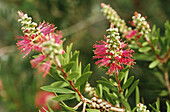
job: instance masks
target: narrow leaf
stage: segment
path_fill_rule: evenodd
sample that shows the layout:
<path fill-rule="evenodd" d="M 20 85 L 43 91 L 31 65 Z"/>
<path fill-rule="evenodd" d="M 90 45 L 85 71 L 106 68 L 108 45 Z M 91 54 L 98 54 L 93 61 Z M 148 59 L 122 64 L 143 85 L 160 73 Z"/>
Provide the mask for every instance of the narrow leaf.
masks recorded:
<path fill-rule="evenodd" d="M 146 61 L 150 61 L 154 60 L 155 56 L 155 55 L 148 54 L 150 55 L 146 54 L 136 54 L 138 53 L 134 54 L 134 59 L 139 60 Z"/>
<path fill-rule="evenodd" d="M 75 62 L 76 61 L 71 61 L 67 64 L 65 66 L 64 64 L 62 68 L 66 69 L 66 72 L 68 72 L 73 66 Z"/>
<path fill-rule="evenodd" d="M 153 62 L 149 64 L 149 68 L 153 68 L 157 66 L 160 62 L 159 60 L 154 60 Z"/>
<path fill-rule="evenodd" d="M 136 86 L 136 105 L 139 104 L 140 100 L 140 95 L 138 86 Z"/>
<path fill-rule="evenodd" d="M 131 111 L 131 108 L 128 102 L 123 99 L 120 99 L 122 103 L 125 107 L 127 110 Z"/>
<path fill-rule="evenodd" d="M 48 104 L 47 105 L 49 111 L 47 112 L 54 112 Z"/>
<path fill-rule="evenodd" d="M 139 48 L 139 52 L 145 53 L 151 50 L 151 47 L 141 47 L 143 48 Z"/>
<path fill-rule="evenodd" d="M 100 98 L 104 97 L 103 96 L 103 91 L 102 84 L 98 84 L 96 90 L 95 88 L 96 92 L 96 93 L 99 97 Z"/>
<path fill-rule="evenodd" d="M 170 112 L 170 102 L 169 104 L 166 100 L 167 110 L 167 112 Z"/>
<path fill-rule="evenodd" d="M 160 100 L 161 99 L 157 98 L 156 106 L 157 110 L 160 110 Z"/>
<path fill-rule="evenodd" d="M 49 86 L 56 88 L 61 88 L 65 87 L 70 86 L 69 83 L 67 83 L 63 81 L 57 81 L 53 83 Z"/>
<path fill-rule="evenodd" d="M 75 51 L 71 59 L 69 60 L 72 61 L 76 61 L 79 55 L 79 51 Z"/>
<path fill-rule="evenodd" d="M 156 108 L 154 108 L 150 103 L 149 105 L 154 111 L 158 112 L 160 111 L 156 110 Z"/>
<path fill-rule="evenodd" d="M 116 103 L 114 103 L 112 98 L 107 91 L 104 90 L 104 94 L 108 102 L 112 103 L 114 105 Z"/>
<path fill-rule="evenodd" d="M 50 92 L 63 93 L 75 93 L 75 92 L 69 89 L 65 88 L 58 88 L 50 86 L 44 86 L 40 88 L 42 89 L 42 90 Z"/>
<path fill-rule="evenodd" d="M 75 109 L 72 108 L 66 105 L 62 104 L 60 104 L 62 108 L 63 107 L 65 110 L 69 111 L 74 112 L 76 112 Z"/>
<path fill-rule="evenodd" d="M 104 86 L 105 86 L 111 90 L 116 91 L 117 90 L 116 87 L 114 87 L 111 83 L 104 81 L 97 81 L 97 83 L 102 84 Z"/>
<path fill-rule="evenodd" d="M 128 92 L 125 97 L 126 98 L 128 98 L 132 93 L 138 84 L 139 82 L 139 80 L 136 80 L 132 85 L 128 91 Z"/>
<path fill-rule="evenodd" d="M 78 76 L 80 74 L 77 72 L 73 72 L 69 74 L 68 75 L 67 80 L 72 80 Z"/>
<path fill-rule="evenodd" d="M 82 75 L 82 76 L 77 79 L 75 86 L 77 87 L 85 83 L 88 79 L 92 73 L 90 70 L 89 72 L 87 72 L 83 74 Z"/>
<path fill-rule="evenodd" d="M 90 64 L 88 64 L 83 71 L 83 73 L 90 71 Z"/>
<path fill-rule="evenodd" d="M 60 101 L 68 100 L 73 99 L 75 98 L 75 94 L 62 94 L 64 95 L 59 95 L 53 98 L 53 100 Z"/>
<path fill-rule="evenodd" d="M 134 79 L 134 76 L 132 76 L 125 82 L 127 83 L 123 84 L 122 89 L 123 90 L 129 87 L 132 83 Z"/>

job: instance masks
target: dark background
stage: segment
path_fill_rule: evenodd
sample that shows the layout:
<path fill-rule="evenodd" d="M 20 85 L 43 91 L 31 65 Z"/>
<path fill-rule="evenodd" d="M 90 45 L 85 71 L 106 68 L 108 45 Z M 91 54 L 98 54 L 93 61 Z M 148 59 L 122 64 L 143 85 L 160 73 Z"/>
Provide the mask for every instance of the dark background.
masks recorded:
<path fill-rule="evenodd" d="M 29 62 L 33 53 L 23 59 L 22 57 L 23 55 L 17 50 L 15 37 L 18 35 L 22 35 L 20 23 L 16 22 L 18 18 L 17 11 L 20 10 L 32 17 L 34 21 L 38 23 L 44 21 L 51 23 L 58 27 L 58 30 L 62 30 L 64 37 L 66 40 L 64 43 L 64 47 L 69 44 L 73 42 L 73 50 L 78 49 L 80 52 L 80 59 L 83 68 L 89 63 L 91 64 L 91 68 L 93 73 L 90 79 L 91 86 L 96 86 L 96 80 L 100 79 L 101 77 L 106 75 L 101 69 L 97 69 L 97 67 L 92 59 L 93 55 L 93 46 L 95 42 L 101 40 L 105 34 L 105 30 L 109 27 L 109 22 L 105 18 L 100 10 L 101 10 L 100 4 L 103 2 L 110 5 L 112 7 L 117 11 L 121 18 L 125 20 L 126 22 L 130 21 L 135 11 L 140 12 L 143 16 L 147 16 L 147 20 L 150 24 L 151 28 L 155 23 L 161 30 L 161 34 L 165 33 L 164 32 L 164 24 L 166 20 L 170 20 L 170 0 L 0 0 L 0 81 L 2 84 L 0 82 L 0 112 L 28 112 L 37 111 L 34 101 L 35 96 L 40 86 L 49 84 L 54 80 L 50 77 L 42 78 L 42 75 L 38 74 L 37 70 L 33 70 Z M 135 76 L 136 79 L 140 78 L 140 85 L 141 101 L 147 105 L 156 101 L 156 99 L 159 95 L 161 98 L 162 104 L 162 108 L 164 111 L 165 107 L 164 101 L 167 100 L 167 97 L 161 97 L 157 92 L 161 89 L 165 89 L 158 83 L 160 83 L 157 78 L 148 72 L 148 63 L 140 61 L 136 61 L 136 64 L 130 74 Z M 130 102 L 133 108 L 134 106 L 134 96 L 132 95 Z"/>

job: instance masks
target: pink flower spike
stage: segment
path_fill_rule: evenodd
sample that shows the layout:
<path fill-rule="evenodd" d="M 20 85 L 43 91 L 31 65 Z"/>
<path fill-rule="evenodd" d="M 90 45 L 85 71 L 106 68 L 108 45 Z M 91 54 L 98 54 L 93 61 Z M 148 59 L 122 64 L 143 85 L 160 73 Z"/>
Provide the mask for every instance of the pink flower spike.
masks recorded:
<path fill-rule="evenodd" d="M 24 17 L 24 13 L 22 11 L 18 11 L 19 16 L 22 18 Z"/>
<path fill-rule="evenodd" d="M 125 38 L 130 40 L 131 39 L 136 35 L 137 31 L 135 30 L 130 30 L 132 31 L 128 31 Z"/>
<path fill-rule="evenodd" d="M 32 66 L 32 68 L 35 68 L 37 65 L 45 60 L 45 55 L 40 55 L 40 56 L 36 58 L 31 60 L 30 62 Z"/>
<path fill-rule="evenodd" d="M 40 74 L 41 73 L 44 72 L 43 77 L 45 77 L 49 72 L 51 66 L 51 62 L 49 61 L 48 61 L 42 65 L 38 66 L 38 70 Z"/>
<path fill-rule="evenodd" d="M 61 108 L 58 101 L 55 101 L 51 99 L 55 97 L 55 94 L 51 92 L 42 91 L 38 91 L 40 92 L 37 92 L 35 99 L 35 104 L 39 109 L 40 107 L 41 112 L 47 112 L 42 108 L 46 108 L 44 109 L 48 110 L 47 104 L 50 104 L 48 105 L 54 109 L 60 110 L 59 109 Z"/>
<path fill-rule="evenodd" d="M 47 23 L 45 25 L 45 21 L 42 22 L 44 23 L 40 23 L 38 27 L 38 28 L 42 34 L 43 33 L 45 35 L 50 34 L 48 33 L 53 33 L 54 32 L 56 28 L 55 29 L 54 25 Z"/>

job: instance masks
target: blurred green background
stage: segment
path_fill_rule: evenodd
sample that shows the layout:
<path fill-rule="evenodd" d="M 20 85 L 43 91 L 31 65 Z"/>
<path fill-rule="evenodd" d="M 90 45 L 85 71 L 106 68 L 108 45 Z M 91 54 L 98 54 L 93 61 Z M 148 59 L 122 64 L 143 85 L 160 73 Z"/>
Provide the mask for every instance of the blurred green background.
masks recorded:
<path fill-rule="evenodd" d="M 64 38 L 67 40 L 64 43 L 64 47 L 69 44 L 73 42 L 74 43 L 73 48 L 74 49 L 80 50 L 80 59 L 83 68 L 89 63 L 91 64 L 91 68 L 93 72 L 90 82 L 92 86 L 96 85 L 96 80 L 101 78 L 101 76 L 105 76 L 105 73 L 101 69 L 97 69 L 97 67 L 92 59 L 93 55 L 93 46 L 96 41 L 102 40 L 105 33 L 106 35 L 105 31 L 109 26 L 109 22 L 105 18 L 101 12 L 100 4 L 103 2 L 112 6 L 118 13 L 123 20 L 124 18 L 126 22 L 131 21 L 131 18 L 135 11 L 140 12 L 143 16 L 147 16 L 147 21 L 150 23 L 151 27 L 155 24 L 161 28 L 161 32 L 163 35 L 164 27 L 164 23 L 166 20 L 170 20 L 170 0 L 0 0 L 0 112 L 31 112 L 39 110 L 35 106 L 34 100 L 39 87 L 45 85 L 49 84 L 54 80 L 50 77 L 42 78 L 42 75 L 38 74 L 37 70 L 33 70 L 29 62 L 33 53 L 25 58 L 22 58 L 23 55 L 17 50 L 16 44 L 17 40 L 15 39 L 17 35 L 22 35 L 20 23 L 16 22 L 18 18 L 17 11 L 20 10 L 32 17 L 34 21 L 38 23 L 44 21 L 51 23 L 58 27 L 58 30 L 62 30 Z M 148 72 L 148 63 L 137 61 L 133 69 L 130 73 L 140 80 L 140 90 L 142 101 L 146 104 L 153 103 L 159 95 L 159 90 L 166 88 L 160 84 L 157 78 L 152 74 Z M 130 102 L 133 108 L 134 106 L 134 96 L 132 96 Z M 165 101 L 169 97 L 161 97 L 161 101 Z M 164 102 L 161 110 L 165 109 Z"/>

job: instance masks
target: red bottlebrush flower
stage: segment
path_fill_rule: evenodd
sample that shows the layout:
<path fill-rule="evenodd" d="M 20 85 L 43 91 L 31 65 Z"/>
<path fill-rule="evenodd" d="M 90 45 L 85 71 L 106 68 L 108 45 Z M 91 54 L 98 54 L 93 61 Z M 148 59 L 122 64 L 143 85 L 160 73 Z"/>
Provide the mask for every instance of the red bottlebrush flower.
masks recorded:
<path fill-rule="evenodd" d="M 46 25 L 44 20 L 42 24 L 41 22 L 38 27 L 37 27 L 41 33 L 43 33 L 45 35 L 50 34 L 48 33 L 53 33 L 55 30 L 56 29 L 53 24 L 46 23 Z"/>
<path fill-rule="evenodd" d="M 43 72 L 44 73 L 43 76 L 44 77 L 49 73 L 51 65 L 51 63 L 52 62 L 48 61 L 47 62 L 43 64 L 38 66 L 38 70 L 40 74 L 41 73 Z"/>
<path fill-rule="evenodd" d="M 51 108 L 59 110 L 60 108 L 59 102 L 51 99 L 55 97 L 55 94 L 51 92 L 41 91 L 39 91 L 36 95 L 35 100 L 35 104 L 39 109 L 40 107 L 41 112 L 47 112 L 43 109 L 44 107 L 47 111 L 48 109 L 47 105 L 48 103 Z"/>
<path fill-rule="evenodd" d="M 137 31 L 136 30 L 132 30 L 127 32 L 126 31 L 126 35 L 125 38 L 130 40 L 131 39 L 136 35 Z"/>
<path fill-rule="evenodd" d="M 43 76 L 44 78 L 48 73 L 49 71 L 51 66 L 51 62 L 50 61 L 46 61 L 48 62 L 42 64 L 41 62 L 43 62 L 45 60 L 46 56 L 44 55 L 40 55 L 40 56 L 36 58 L 31 60 L 30 62 L 32 66 L 32 68 L 33 68 L 37 67 L 40 74 L 41 73 L 43 72 L 44 73 Z"/>
<path fill-rule="evenodd" d="M 37 65 L 45 60 L 45 55 L 40 55 L 40 56 L 36 58 L 31 60 L 30 62 L 32 66 L 32 68 L 38 67 L 37 66 Z"/>
<path fill-rule="evenodd" d="M 104 66 L 109 68 L 107 72 L 107 74 L 108 74 L 112 75 L 115 70 L 116 75 L 118 74 L 118 70 L 120 70 L 124 68 L 124 65 L 133 65 L 133 63 L 134 59 L 130 58 L 132 57 L 133 50 L 127 49 L 125 49 L 127 46 L 128 45 L 123 43 L 125 42 L 120 42 L 119 37 L 120 39 L 118 31 L 116 28 L 111 28 L 106 31 L 111 35 L 105 36 L 105 39 L 106 41 L 101 40 L 103 41 L 97 42 L 100 44 L 95 44 L 93 48 L 95 48 L 94 52 L 95 56 L 94 55 L 93 59 L 100 59 L 94 64 L 97 64 L 100 68 L 100 66 Z"/>
<path fill-rule="evenodd" d="M 132 55 L 131 53 L 133 53 L 133 50 L 128 49 L 124 50 L 122 49 L 127 46 L 123 43 L 121 44 L 122 46 L 121 50 L 117 50 L 116 52 L 120 52 L 120 55 L 118 55 L 114 57 L 112 52 L 108 53 L 107 54 L 107 50 L 111 50 L 109 49 L 108 49 L 104 46 L 107 46 L 107 43 L 106 42 L 102 40 L 99 45 L 95 44 L 94 46 L 95 50 L 94 51 L 95 54 L 94 59 L 100 59 L 96 62 L 94 63 L 97 64 L 99 66 L 104 66 L 109 67 L 108 72 L 107 70 L 107 74 L 113 74 L 114 70 L 117 72 L 117 71 L 122 69 L 123 67 L 123 65 L 133 65 L 133 63 L 134 59 L 131 59 Z"/>
<path fill-rule="evenodd" d="M 24 40 L 21 40 L 16 43 L 18 48 L 18 49 L 22 49 L 21 52 L 22 53 L 26 54 L 24 56 L 24 57 L 28 55 L 31 51 L 32 50 L 39 51 L 39 53 L 42 49 L 42 47 L 40 47 L 40 46 L 33 43 L 32 40 L 27 39 L 27 37 L 23 36 L 25 37 L 21 36 L 22 37 L 18 37 Z"/>

